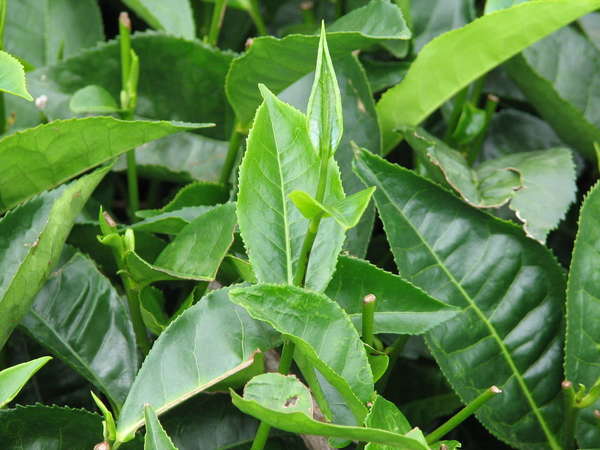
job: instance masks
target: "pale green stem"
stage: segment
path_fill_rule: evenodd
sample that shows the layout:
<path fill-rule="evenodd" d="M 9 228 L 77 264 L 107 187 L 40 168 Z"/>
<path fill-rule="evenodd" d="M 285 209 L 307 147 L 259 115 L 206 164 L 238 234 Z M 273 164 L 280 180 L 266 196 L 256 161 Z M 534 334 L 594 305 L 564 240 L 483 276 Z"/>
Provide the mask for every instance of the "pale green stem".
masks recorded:
<path fill-rule="evenodd" d="M 467 95 L 468 91 L 468 87 L 460 91 L 455 97 L 454 104 L 447 126 L 444 136 L 444 140 L 447 144 L 458 123 Z"/>
<path fill-rule="evenodd" d="M 364 297 L 362 304 L 362 339 L 368 346 L 373 347 L 374 341 L 374 315 L 376 307 L 376 298 L 373 294 L 369 294 Z"/>
<path fill-rule="evenodd" d="M 229 142 L 228 150 L 225 161 L 223 167 L 221 171 L 220 179 L 220 183 L 224 185 L 228 184 L 236 162 L 238 155 L 239 150 L 244 133 L 240 129 L 238 122 L 236 120 Z"/>
<path fill-rule="evenodd" d="M 248 12 L 256 27 L 258 35 L 262 36 L 267 34 L 267 29 L 261 14 L 259 5 L 258 0 L 250 0 L 249 2 L 250 8 Z"/>
<path fill-rule="evenodd" d="M 482 149 L 484 141 L 492 119 L 496 111 L 499 101 L 497 97 L 493 95 L 488 95 L 486 102 L 485 109 L 485 121 L 484 126 L 480 133 L 474 141 L 471 147 L 467 156 L 467 160 L 469 165 L 473 165 L 477 159 Z"/>
<path fill-rule="evenodd" d="M 575 440 L 574 436 L 575 430 L 575 423 L 579 409 L 576 408 L 575 391 L 571 382 L 566 380 L 561 383 L 561 387 L 563 392 L 564 408 L 565 412 L 564 419 L 564 427 L 563 442 L 564 450 L 571 450 L 575 448 Z"/>
<path fill-rule="evenodd" d="M 208 35 L 208 43 L 214 46 L 217 46 L 219 34 L 221 29 L 224 16 L 226 9 L 227 4 L 227 0 L 215 0 L 210 27 Z"/>

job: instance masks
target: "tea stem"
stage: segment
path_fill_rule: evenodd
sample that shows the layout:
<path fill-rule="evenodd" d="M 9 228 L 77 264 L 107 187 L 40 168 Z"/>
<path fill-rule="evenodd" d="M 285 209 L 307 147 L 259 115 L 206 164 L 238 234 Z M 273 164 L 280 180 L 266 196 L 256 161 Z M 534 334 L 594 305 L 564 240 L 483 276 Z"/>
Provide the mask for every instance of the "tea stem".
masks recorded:
<path fill-rule="evenodd" d="M 435 443 L 473 414 L 476 411 L 485 403 L 493 397 L 502 392 L 498 387 L 492 386 L 485 391 L 473 400 L 462 409 L 443 424 L 425 437 L 428 444 Z"/>
<path fill-rule="evenodd" d="M 363 340 L 368 346 L 373 347 L 374 339 L 374 314 L 376 306 L 376 298 L 373 294 L 369 294 L 364 297 L 362 304 L 362 336 Z"/>
<path fill-rule="evenodd" d="M 257 30 L 258 36 L 262 36 L 267 34 L 267 29 L 260 12 L 260 8 L 258 0 L 250 0 L 249 2 L 250 8 L 248 12 L 251 18 L 254 23 Z"/>
<path fill-rule="evenodd" d="M 447 125 L 443 140 L 448 143 L 459 121 L 468 92 L 468 87 L 466 87 L 457 94 L 454 99 L 454 103 Z"/>
<path fill-rule="evenodd" d="M 227 4 L 227 0 L 215 0 L 208 36 L 208 43 L 214 46 L 217 46 L 219 34 L 222 26 L 224 16 L 226 9 Z"/>
<path fill-rule="evenodd" d="M 487 96 L 485 107 L 485 120 L 483 128 L 480 133 L 474 141 L 470 150 L 467 156 L 467 160 L 469 165 L 473 165 L 477 159 L 482 149 L 484 141 L 492 119 L 496 111 L 499 101 L 498 97 L 491 94 Z"/>
<path fill-rule="evenodd" d="M 382 377 L 377 384 L 377 388 L 379 392 L 384 393 L 390 376 L 409 338 L 409 335 L 400 335 L 394 342 L 391 346 L 386 349 L 386 353 L 388 354 L 389 358 L 389 362 L 386 371 Z"/>
<path fill-rule="evenodd" d="M 576 394 L 572 382 L 566 380 L 561 383 L 561 387 L 563 392 L 563 396 L 565 412 L 564 421 L 564 429 L 563 442 L 564 450 L 570 450 L 575 448 L 575 439 L 574 435 L 575 429 L 575 423 L 579 409 L 576 406 Z"/>
<path fill-rule="evenodd" d="M 224 185 L 228 184 L 236 162 L 241 144 L 242 138 L 244 134 L 241 130 L 237 121 L 236 120 L 229 142 L 228 150 L 225 161 L 223 167 L 221 171 L 220 179 L 220 183 Z"/>

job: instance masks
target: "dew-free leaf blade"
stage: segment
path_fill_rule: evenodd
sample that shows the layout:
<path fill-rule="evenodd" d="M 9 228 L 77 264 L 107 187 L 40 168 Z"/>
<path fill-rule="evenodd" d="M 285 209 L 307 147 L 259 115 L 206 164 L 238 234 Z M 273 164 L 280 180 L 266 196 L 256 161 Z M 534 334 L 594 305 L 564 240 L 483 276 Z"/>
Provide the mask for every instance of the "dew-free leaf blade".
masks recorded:
<path fill-rule="evenodd" d="M 228 288 L 211 293 L 186 311 L 169 325 L 155 342 L 134 382 L 121 412 L 117 425 L 117 440 L 127 441 L 144 422 L 144 404 L 150 404 L 159 415 L 187 399 L 251 365 L 257 350 L 266 350 L 277 345 L 279 337 L 271 328 L 250 318 L 245 310 L 232 304 L 228 297 Z"/>
<path fill-rule="evenodd" d="M 12 331 L 29 310 L 34 298 L 54 265 L 58 261 L 64 243 L 78 214 L 97 185 L 109 170 L 107 166 L 53 191 L 43 193 L 5 215 L 0 221 L 0 316 L 4 317 L 0 325 L 0 347 L 2 347 Z"/>
<path fill-rule="evenodd" d="M 362 299 L 369 294 L 374 294 L 377 300 L 374 321 L 374 333 L 422 334 L 437 325 L 456 316 L 458 310 L 431 297 L 421 289 L 397 276 L 378 268 L 367 261 L 351 257 L 341 256 L 338 261 L 336 271 L 325 292 L 328 297 L 338 302 L 350 316 L 357 329 L 361 330 L 362 316 Z"/>
<path fill-rule="evenodd" d="M 242 288 L 231 291 L 230 296 L 232 301 L 246 309 L 255 319 L 267 322 L 278 331 L 289 337 L 296 345 L 297 351 L 301 351 L 312 363 L 340 392 L 350 408 L 360 422 L 366 413 L 362 404 L 368 401 L 373 391 L 373 379 L 365 350 L 357 331 L 339 305 L 323 295 L 292 286 L 268 285 L 260 285 L 252 287 Z"/>
<path fill-rule="evenodd" d="M 400 275 L 423 289 L 435 298 L 461 308 L 463 312 L 429 332 L 427 340 L 432 352 L 449 381 L 464 402 L 470 401 L 491 384 L 500 386 L 509 402 L 493 399 L 478 411 L 477 416 L 496 436 L 518 448 L 558 446 L 556 432 L 561 426 L 562 400 L 560 391 L 563 337 L 564 273 L 547 249 L 524 235 L 518 227 L 471 208 L 453 195 L 418 175 L 363 151 L 357 158 L 357 170 L 367 185 L 376 185 L 375 198 Z"/>
<path fill-rule="evenodd" d="M 195 38 L 195 29 L 194 18 L 190 2 L 189 0 L 172 0 L 166 3 L 161 0 L 124 0 L 124 3 L 134 11 L 138 15 L 146 21 L 149 25 L 158 30 L 163 30 L 170 34 L 191 40 Z"/>
<path fill-rule="evenodd" d="M 376 428 L 385 430 L 400 434 L 408 433 L 412 427 L 406 418 L 398 408 L 391 402 L 387 400 L 378 394 L 373 404 L 365 421 L 365 426 L 371 428 Z M 370 443 L 365 448 L 368 450 L 387 450 L 393 447 Z"/>
<path fill-rule="evenodd" d="M 399 141 L 399 135 L 394 131 L 402 125 L 417 126 L 444 102 L 461 89 L 496 66 L 535 42 L 579 17 L 600 7 L 600 0 L 585 0 L 574 2 L 567 0 L 532 0 L 511 8 L 486 15 L 457 30 L 451 31 L 433 40 L 422 49 L 402 82 L 384 93 L 377 106 L 381 122 L 385 151 L 389 151 Z M 439 70 L 440 65 L 444 66 L 446 70 Z"/>
<path fill-rule="evenodd" d="M 182 131 L 207 126 L 200 124 L 181 124 L 168 122 L 132 121 L 125 121 L 108 117 L 90 117 L 83 119 L 74 119 L 62 121 L 56 121 L 7 136 L 0 140 L 0 210 L 4 210 L 44 190 L 52 188 L 85 171 L 111 159 L 146 142 Z"/>
<path fill-rule="evenodd" d="M 48 362 L 53 358 L 45 356 L 27 362 L 12 366 L 0 371 L 0 408 L 2 408 L 12 400 L 20 391 L 30 378 Z"/>
<path fill-rule="evenodd" d="M 580 383 L 584 384 L 588 389 L 592 386 L 600 375 L 596 362 L 600 335 L 594 324 L 594 317 L 598 309 L 599 285 L 597 281 L 597 273 L 594 269 L 598 258 L 599 231 L 598 226 L 598 211 L 600 211 L 600 189 L 597 183 L 587 195 L 581 208 L 579 219 L 579 227 L 572 256 L 567 289 L 567 324 L 565 356 L 565 370 L 566 378 L 576 386 Z M 593 408 L 588 408 L 580 411 L 577 429 L 577 436 L 579 444 L 584 448 L 596 445 L 600 436 L 600 431 L 596 425 L 597 419 L 593 413 Z M 598 409 L 598 401 L 594 406 Z"/>
<path fill-rule="evenodd" d="M 244 390 L 244 398 L 231 391 L 233 403 L 243 412 L 252 415 L 273 426 L 290 432 L 303 433 L 363 441 L 370 441 L 410 450 L 425 450 L 429 448 L 417 440 L 403 435 L 379 429 L 336 425 L 315 420 L 312 416 L 312 402 L 310 391 L 294 376 L 286 376 L 275 373 L 268 373 L 256 377 L 247 384 Z"/>
<path fill-rule="evenodd" d="M 4 51 L 0 51 L 0 90 L 23 98 L 30 101 L 33 99 L 26 87 L 25 75 L 23 67 L 19 61 L 8 53 Z"/>
<path fill-rule="evenodd" d="M 69 106 L 74 113 L 114 113 L 119 111 L 120 109 L 114 98 L 106 89 L 101 86 L 95 85 L 89 85 L 75 92 L 70 101 Z"/>
<path fill-rule="evenodd" d="M 145 437 L 144 450 L 177 450 L 170 438 L 163 428 L 157 417 L 155 412 L 150 405 L 146 405 L 144 409 L 146 433 Z"/>
<path fill-rule="evenodd" d="M 138 368 L 138 360 L 133 329 L 129 319 L 126 305 L 108 279 L 102 275 L 91 260 L 77 252 L 63 265 L 56 268 L 35 298 L 31 309 L 20 323 L 30 335 L 102 391 L 114 405 L 121 406 L 133 381 Z M 106 346 L 105 342 L 110 342 L 111 346 Z"/>

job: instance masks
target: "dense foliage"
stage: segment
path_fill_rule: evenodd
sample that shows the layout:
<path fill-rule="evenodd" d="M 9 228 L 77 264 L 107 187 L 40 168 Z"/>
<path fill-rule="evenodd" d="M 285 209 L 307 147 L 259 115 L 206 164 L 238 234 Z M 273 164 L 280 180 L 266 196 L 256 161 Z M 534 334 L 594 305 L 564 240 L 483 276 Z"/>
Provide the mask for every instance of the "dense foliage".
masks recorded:
<path fill-rule="evenodd" d="M 241 448 L 345 448 L 433 450 L 510 448 L 563 450 L 600 448 L 600 190 L 597 186 L 600 139 L 600 17 L 600 0 L 103 0 L 0 0 L 0 440 L 2 449 L 178 450 Z"/>

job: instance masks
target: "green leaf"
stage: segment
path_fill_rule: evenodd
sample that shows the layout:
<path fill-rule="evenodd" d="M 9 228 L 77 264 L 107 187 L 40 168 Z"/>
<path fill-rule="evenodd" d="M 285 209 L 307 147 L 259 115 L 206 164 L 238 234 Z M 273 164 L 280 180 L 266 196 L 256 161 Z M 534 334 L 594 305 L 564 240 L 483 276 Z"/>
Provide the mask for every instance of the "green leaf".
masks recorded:
<path fill-rule="evenodd" d="M 32 102 L 33 98 L 27 90 L 25 79 L 25 75 L 23 67 L 19 61 L 8 53 L 4 51 L 0 51 L 0 68 L 1 72 L 0 81 L 0 90 L 23 98 Z"/>
<path fill-rule="evenodd" d="M 60 450 L 73 449 L 91 449 L 102 440 L 102 426 L 100 417 L 85 410 L 54 406 L 46 406 L 38 404 L 33 406 L 19 406 L 14 409 L 0 410 L 0 439 L 4 448 L 8 450 L 29 449 Z M 136 441 L 120 447 L 124 450 L 141 450 L 141 445 Z"/>
<path fill-rule="evenodd" d="M 77 54 L 84 48 L 92 47 L 104 40 L 104 35 L 101 12 L 97 0 L 56 0 L 48 1 L 28 0 L 8 1 L 4 37 L 6 50 L 36 67 L 51 65 Z"/>
<path fill-rule="evenodd" d="M 596 47 L 600 49 L 600 29 L 598 25 L 598 20 L 600 17 L 600 13 L 594 12 L 581 17 L 578 22 L 585 34 Z"/>
<path fill-rule="evenodd" d="M 176 37 L 154 32 L 134 34 L 131 39 L 131 45 L 141 62 L 136 114 L 141 118 L 161 120 L 166 119 L 197 123 L 215 122 L 217 127 L 202 131 L 205 135 L 220 139 L 229 139 L 228 125 L 232 122 L 231 111 L 226 99 L 224 88 L 226 74 L 233 56 L 232 52 L 222 52 L 197 40 L 186 41 Z M 44 112 L 49 120 L 70 118 L 75 116 L 69 108 L 70 97 L 80 89 L 90 85 L 101 85 L 116 99 L 120 98 L 121 82 L 119 41 L 114 40 L 76 54 L 63 61 L 48 67 L 43 67 L 27 75 L 28 86 L 34 98 L 45 94 L 48 99 Z M 34 114 L 39 120 L 39 112 L 32 103 L 27 114 Z M 180 170 L 196 171 L 200 169 L 182 165 Z M 205 99 L 198 103 L 198 98 Z"/>
<path fill-rule="evenodd" d="M 155 342 L 136 378 L 121 412 L 117 425 L 117 437 L 119 441 L 127 441 L 133 437 L 133 433 L 144 424 L 143 408 L 145 404 L 150 404 L 159 415 L 199 393 L 251 365 L 256 351 L 270 349 L 278 344 L 279 337 L 267 326 L 250 318 L 243 308 L 238 307 L 229 301 L 228 288 L 211 293 L 188 309 L 168 326 Z"/>
<path fill-rule="evenodd" d="M 527 49 L 507 64 L 508 73 L 546 122 L 552 126 L 564 142 L 574 147 L 590 160 L 595 160 L 593 143 L 600 140 L 600 115 L 596 112 L 600 101 L 600 88 L 596 87 L 600 77 L 597 72 L 596 62 L 600 57 L 600 50 L 574 29 L 566 27 Z M 578 70 L 570 70 L 575 66 Z"/>
<path fill-rule="evenodd" d="M 176 235 L 191 222 L 212 209 L 210 206 L 194 206 L 190 207 L 185 207 L 172 211 L 159 213 L 151 216 L 144 220 L 134 223 L 130 228 L 134 230 L 157 233 Z M 140 216 L 140 212 L 147 213 L 144 211 L 139 211 L 135 214 Z"/>
<path fill-rule="evenodd" d="M 21 323 L 25 330 L 41 344 L 97 387 L 106 395 L 113 405 L 121 406 L 133 381 L 138 368 L 138 360 L 134 334 L 128 315 L 127 306 L 107 278 L 103 276 L 89 258 L 79 253 L 75 253 L 65 263 L 54 270 L 34 300 L 30 311 L 26 314 Z M 112 343 L 107 347 L 106 342 Z"/>
<path fill-rule="evenodd" d="M 104 419 L 102 424 L 103 426 L 103 433 L 105 441 L 113 442 L 116 438 L 116 425 L 113 414 L 97 395 L 92 391 L 90 393 L 94 402 L 102 414 Z"/>
<path fill-rule="evenodd" d="M 327 44 L 324 21 L 323 21 L 320 35 L 314 81 L 309 99 L 306 113 L 308 122 L 309 135 L 314 149 L 323 157 L 333 154 L 339 145 L 343 132 L 343 120 L 341 98 L 337 80 Z"/>
<path fill-rule="evenodd" d="M 458 309 L 443 303 L 431 297 L 419 288 L 395 275 L 380 269 L 366 261 L 341 255 L 333 278 L 325 291 L 326 295 L 338 302 L 350 317 L 358 330 L 362 328 L 362 300 L 366 295 L 371 294 L 375 295 L 377 299 L 376 310 L 374 320 L 374 333 L 411 334 L 422 334 L 437 325 L 453 317 L 458 313 Z"/>
<path fill-rule="evenodd" d="M 165 299 L 162 291 L 152 286 L 147 286 L 140 290 L 139 296 L 140 308 L 143 321 L 147 328 L 153 333 L 159 336 L 169 323 L 169 318 L 164 310 Z"/>
<path fill-rule="evenodd" d="M 2 408 L 12 401 L 31 377 L 49 361 L 53 358 L 47 356 L 35 359 L 27 362 L 12 366 L 0 371 L 0 408 Z"/>
<path fill-rule="evenodd" d="M 154 411 L 150 405 L 145 405 L 144 409 L 146 430 L 144 450 L 177 450 L 173 443 L 161 425 Z"/>
<path fill-rule="evenodd" d="M 588 193 L 580 210 L 579 221 L 579 227 L 572 256 L 567 289 L 567 324 L 565 358 L 565 370 L 566 378 L 576 386 L 581 383 L 590 388 L 596 381 L 600 374 L 596 363 L 597 359 L 596 355 L 600 338 L 600 334 L 594 325 L 594 315 L 598 310 L 599 285 L 596 280 L 597 275 L 594 268 L 598 258 L 597 253 L 599 231 L 598 226 L 598 212 L 600 208 L 600 190 L 597 183 Z M 597 426 L 597 419 L 593 413 L 594 408 L 587 408 L 579 412 L 577 431 L 578 442 L 583 448 L 595 446 L 600 438 L 600 430 Z M 599 407 L 600 402 L 596 402 L 595 408 Z"/>
<path fill-rule="evenodd" d="M 101 86 L 95 85 L 90 85 L 76 91 L 71 98 L 69 105 L 69 108 L 75 113 L 114 113 L 119 111 L 120 109 L 117 103 L 111 94 L 106 89 Z"/>
<path fill-rule="evenodd" d="M 365 421 L 365 426 L 371 428 L 376 428 L 385 430 L 400 434 L 404 434 L 409 433 L 412 427 L 406 418 L 396 406 L 378 394 Z M 370 443 L 364 448 L 367 450 L 386 450 L 394 447 L 377 444 Z"/>
<path fill-rule="evenodd" d="M 303 191 L 293 191 L 288 195 L 294 204 L 307 219 L 311 219 L 319 215 L 323 215 L 323 217 L 332 217 L 346 230 L 352 228 L 357 225 L 368 205 L 375 188 L 367 188 L 343 199 L 337 203 L 327 206 L 318 202 L 309 194 Z"/>
<path fill-rule="evenodd" d="M 187 185 L 180 189 L 170 201 L 166 205 L 159 209 L 137 211 L 136 215 L 143 218 L 154 217 L 159 214 L 176 211 L 186 207 L 203 206 L 210 206 L 227 202 L 229 195 L 228 191 L 223 185 L 214 183 L 202 182 L 195 182 Z"/>
<path fill-rule="evenodd" d="M 109 170 L 109 166 L 100 169 L 75 181 L 68 185 L 40 195 L 5 215 L 0 221 L 0 315 L 3 319 L 0 323 L 0 348 L 4 345 L 13 330 L 30 308 L 35 296 L 44 283 L 52 268 L 59 259 L 63 245 L 73 225 L 75 219 L 97 185 Z"/>
<path fill-rule="evenodd" d="M 319 36 L 299 35 L 289 35 L 281 39 L 268 36 L 255 38 L 247 52 L 233 61 L 227 79 L 226 89 L 229 100 L 241 125 L 247 128 L 251 123 L 255 112 L 261 101 L 261 96 L 257 87 L 258 83 L 263 83 L 271 90 L 277 94 L 296 81 L 315 70 L 314 63 L 319 41 Z M 403 40 L 410 38 L 410 32 L 398 7 L 387 0 L 374 0 L 364 7 L 354 10 L 328 27 L 327 40 L 329 49 L 334 58 L 349 54 L 352 50 L 365 48 L 377 43 L 392 39 Z M 273 64 L 277 65 L 277 71 L 270 70 Z"/>
<path fill-rule="evenodd" d="M 420 154 L 421 160 L 430 165 L 429 169 L 442 176 L 448 183 L 468 204 L 477 208 L 497 208 L 507 203 L 523 223 L 527 235 L 543 243 L 548 233 L 558 225 L 575 199 L 576 186 L 575 182 L 576 176 L 571 151 L 565 148 L 558 148 L 528 152 L 522 152 L 486 161 L 474 169 L 470 167 L 463 155 L 428 133 L 421 129 L 404 129 L 404 135 L 412 147 Z"/>
<path fill-rule="evenodd" d="M 259 285 L 257 286 L 232 290 L 230 296 L 233 302 L 245 308 L 252 317 L 268 323 L 295 343 L 297 351 L 302 352 L 323 375 L 340 393 L 360 423 L 366 414 L 363 404 L 370 400 L 373 389 L 373 378 L 364 347 L 356 329 L 352 325 L 348 317 L 336 303 L 323 295 L 292 286 Z"/>
<path fill-rule="evenodd" d="M 163 30 L 170 34 L 192 40 L 196 38 L 194 19 L 192 8 L 189 0 L 172 0 L 167 3 L 161 0 L 124 0 L 124 3 L 151 26 L 158 30 Z"/>
<path fill-rule="evenodd" d="M 267 91 L 265 102 L 259 109 L 248 139 L 247 148 L 240 170 L 238 205 L 237 212 L 240 231 L 247 249 L 249 258 L 259 281 L 292 284 L 304 236 L 308 229 L 308 222 L 294 206 L 288 195 L 295 190 L 302 190 L 315 196 L 319 177 L 319 157 L 312 148 L 308 133 L 305 116 Z M 311 254 L 311 261 L 318 261 L 318 266 L 308 264 L 306 285 L 318 291 L 324 289 L 334 270 L 336 261 L 344 239 L 344 231 L 331 217 L 322 221 Z M 340 201 L 344 196 L 335 162 L 331 158 L 325 202 Z"/>
<path fill-rule="evenodd" d="M 360 441 L 375 442 L 405 449 L 428 450 L 427 446 L 410 437 L 380 429 L 356 427 L 337 425 L 316 421 L 313 417 L 312 401 L 310 391 L 294 376 L 286 376 L 276 373 L 267 373 L 256 377 L 247 384 L 244 390 L 244 397 L 238 396 L 235 392 L 231 391 L 233 403 L 243 412 L 251 415 L 275 427 L 289 432 L 328 436 Z"/>
<path fill-rule="evenodd" d="M 377 186 L 375 198 L 400 275 L 423 289 L 432 296 L 462 309 L 461 313 L 428 333 L 427 343 L 445 375 L 463 401 L 468 402 L 493 383 L 504 391 L 504 400 L 492 399 L 478 411 L 477 416 L 493 434 L 516 448 L 559 448 L 554 434 L 562 422 L 562 400 L 560 390 L 563 340 L 562 333 L 564 278 L 563 271 L 546 248 L 526 237 L 518 227 L 473 209 L 448 192 L 407 170 L 389 163 L 365 151 L 357 158 L 357 169 L 366 184 Z"/>
<path fill-rule="evenodd" d="M 91 118 L 56 121 L 5 137 L 0 140 L 0 211 L 7 209 L 46 189 L 52 188 L 85 171 L 111 159 L 146 142 L 184 130 L 202 127 L 208 125 L 180 124 L 167 122 L 127 121 L 106 117 L 89 117 Z"/>
<path fill-rule="evenodd" d="M 575 2 L 567 0 L 548 1 L 544 0 L 531 0 L 515 7 L 486 15 L 459 29 L 447 33 L 432 41 L 422 49 L 402 82 L 384 93 L 377 105 L 384 141 L 384 151 L 390 151 L 400 138 L 394 131 L 401 125 L 417 126 L 434 111 L 453 95 L 491 69 L 540 39 L 581 16 L 600 7 L 600 0 L 582 0 Z M 438 70 L 441 65 L 445 70 Z"/>
<path fill-rule="evenodd" d="M 410 63 L 403 61 L 381 61 L 364 57 L 361 59 L 361 63 L 366 73 L 372 91 L 376 93 L 393 86 L 399 83 L 405 76 L 410 66 Z"/>
<path fill-rule="evenodd" d="M 412 31 L 414 35 L 413 42 L 414 52 L 418 53 L 425 45 L 438 36 L 449 31 L 463 26 L 470 22 L 475 16 L 473 0 L 459 0 L 451 2 L 444 0 L 420 0 L 415 2 L 411 2 L 410 11 L 413 23 Z"/>

